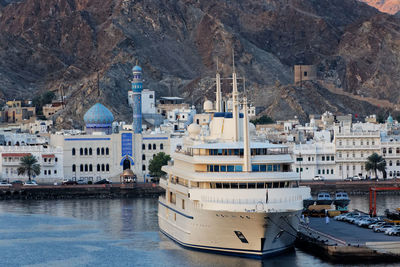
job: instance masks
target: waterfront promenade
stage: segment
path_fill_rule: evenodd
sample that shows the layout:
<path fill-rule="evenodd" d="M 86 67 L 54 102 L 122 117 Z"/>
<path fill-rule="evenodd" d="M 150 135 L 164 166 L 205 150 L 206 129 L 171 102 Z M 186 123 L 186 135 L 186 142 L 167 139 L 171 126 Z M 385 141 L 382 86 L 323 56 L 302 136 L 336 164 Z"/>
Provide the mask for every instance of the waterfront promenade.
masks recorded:
<path fill-rule="evenodd" d="M 336 180 L 314 181 L 301 181 L 299 185 L 306 186 L 310 186 L 312 194 L 316 194 L 320 191 L 337 192 L 335 191 L 343 190 L 352 195 L 368 193 L 371 187 L 400 187 L 400 179 L 392 179 L 388 180 L 368 180 L 354 181 Z M 391 194 L 400 194 L 400 191 L 392 191 Z"/>
<path fill-rule="evenodd" d="M 10 187 L 0 187 L 0 200 L 15 199 L 62 199 L 85 198 L 124 198 L 147 197 L 156 197 L 165 191 L 160 187 L 153 183 L 130 183 L 128 184 L 112 184 L 90 185 L 48 185 L 28 186 L 14 185 Z"/>

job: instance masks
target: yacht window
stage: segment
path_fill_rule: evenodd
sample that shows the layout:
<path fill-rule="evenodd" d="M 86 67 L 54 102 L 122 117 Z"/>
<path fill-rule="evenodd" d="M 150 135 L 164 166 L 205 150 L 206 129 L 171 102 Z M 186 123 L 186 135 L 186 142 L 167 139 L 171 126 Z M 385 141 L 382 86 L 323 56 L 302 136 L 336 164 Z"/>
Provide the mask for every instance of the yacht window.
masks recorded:
<path fill-rule="evenodd" d="M 247 188 L 247 184 L 245 183 L 239 183 L 239 188 L 242 189 L 246 189 Z"/>
<path fill-rule="evenodd" d="M 222 188 L 222 184 L 220 183 L 215 183 L 217 189 Z"/>
<path fill-rule="evenodd" d="M 214 172 L 219 172 L 219 165 L 214 165 Z"/>
<path fill-rule="evenodd" d="M 272 183 L 266 183 L 267 188 L 272 188 Z"/>
<path fill-rule="evenodd" d="M 279 188 L 279 182 L 274 182 L 273 184 L 273 188 Z"/>
<path fill-rule="evenodd" d="M 209 170 L 207 171 L 212 172 L 214 171 L 214 166 L 212 165 L 208 165 Z"/>
<path fill-rule="evenodd" d="M 248 188 L 255 188 L 256 184 L 254 183 L 248 183 Z"/>
<path fill-rule="evenodd" d="M 232 165 L 228 165 L 227 167 L 227 171 L 230 172 L 234 172 L 234 166 Z"/>
<path fill-rule="evenodd" d="M 285 186 L 285 182 L 280 182 L 279 187 L 280 188 L 284 188 Z"/>
<path fill-rule="evenodd" d="M 273 171 L 276 172 L 278 168 L 278 165 L 275 165 L 274 163 L 273 167 Z"/>
<path fill-rule="evenodd" d="M 235 165 L 235 172 L 242 172 L 242 165 Z"/>
<path fill-rule="evenodd" d="M 228 183 L 224 183 L 222 184 L 223 188 L 226 188 L 224 189 L 229 188 L 230 188 L 230 184 Z"/>
<path fill-rule="evenodd" d="M 260 170 L 260 165 L 252 165 L 252 172 L 259 172 Z"/>
<path fill-rule="evenodd" d="M 266 165 L 260 165 L 260 172 L 266 172 Z"/>
<path fill-rule="evenodd" d="M 271 172 L 272 170 L 272 165 L 268 165 L 268 171 Z"/>
<path fill-rule="evenodd" d="M 264 185 L 266 184 L 262 183 L 257 183 L 257 188 L 264 188 Z"/>
<path fill-rule="evenodd" d="M 226 172 L 226 165 L 221 165 L 220 168 L 221 173 L 222 172 Z"/>
<path fill-rule="evenodd" d="M 231 183 L 231 188 L 238 188 L 238 183 Z"/>
<path fill-rule="evenodd" d="M 222 149 L 218 149 L 218 155 L 222 155 Z"/>

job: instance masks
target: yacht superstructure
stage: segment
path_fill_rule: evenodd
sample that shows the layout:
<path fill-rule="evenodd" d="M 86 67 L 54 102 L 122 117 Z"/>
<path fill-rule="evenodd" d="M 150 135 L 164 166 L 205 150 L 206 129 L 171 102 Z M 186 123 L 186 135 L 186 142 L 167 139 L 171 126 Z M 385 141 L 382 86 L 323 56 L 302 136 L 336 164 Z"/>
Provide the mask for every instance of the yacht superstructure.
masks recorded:
<path fill-rule="evenodd" d="M 166 195 L 159 198 L 158 216 L 160 230 L 166 235 L 183 246 L 193 248 L 217 252 L 259 257 L 277 253 L 291 247 L 295 239 L 300 216 L 303 208 L 303 199 L 310 198 L 310 188 L 300 187 L 298 174 L 291 170 L 292 159 L 286 146 L 271 144 L 267 141 L 253 141 L 250 136 L 254 131 L 254 125 L 250 124 L 247 117 L 247 100 L 243 97 L 241 113 L 235 72 L 233 75 L 233 112 L 222 112 L 220 89 L 219 75 L 217 75 L 217 96 L 216 111 L 208 127 L 203 128 L 196 124 L 188 126 L 188 134 L 183 147 L 172 155 L 173 161 L 161 169 L 168 174 L 160 180 L 160 184 L 166 191 Z"/>

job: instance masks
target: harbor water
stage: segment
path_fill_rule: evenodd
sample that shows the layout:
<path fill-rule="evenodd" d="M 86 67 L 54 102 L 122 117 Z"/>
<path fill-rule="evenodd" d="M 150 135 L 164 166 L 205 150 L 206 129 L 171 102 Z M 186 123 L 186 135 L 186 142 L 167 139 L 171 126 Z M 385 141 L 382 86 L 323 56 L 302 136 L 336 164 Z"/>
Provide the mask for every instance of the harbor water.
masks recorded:
<path fill-rule="evenodd" d="M 275 257 L 259 260 L 212 254 L 184 249 L 169 239 L 158 231 L 157 216 L 157 199 L 121 199 L 105 200 L 91 199 L 81 200 L 5 201 L 0 202 L 0 243 L 1 259 L 0 266 L 145 266 L 332 266 L 332 264 L 296 249 Z M 400 196 L 378 196 L 378 213 L 383 213 L 385 208 L 395 208 L 399 204 Z M 368 196 L 351 196 L 351 208 L 368 211 Z"/>

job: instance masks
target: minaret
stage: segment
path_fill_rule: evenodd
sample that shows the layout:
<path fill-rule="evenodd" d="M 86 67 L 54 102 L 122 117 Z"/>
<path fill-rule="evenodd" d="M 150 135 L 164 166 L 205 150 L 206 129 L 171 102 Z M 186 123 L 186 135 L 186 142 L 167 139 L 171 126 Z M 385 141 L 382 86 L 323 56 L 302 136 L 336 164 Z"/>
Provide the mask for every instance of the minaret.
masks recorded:
<path fill-rule="evenodd" d="M 243 101 L 243 110 L 244 114 L 243 125 L 243 133 L 244 153 L 244 160 L 243 171 L 246 172 L 250 172 L 251 170 L 251 162 L 250 158 L 251 156 L 250 145 L 249 126 L 248 115 L 247 98 L 245 97 Z"/>
<path fill-rule="evenodd" d="M 132 105 L 133 111 L 133 122 L 132 126 L 134 134 L 140 134 L 142 131 L 142 101 L 141 96 L 143 87 L 142 82 L 142 68 L 137 65 L 132 69 L 133 77 L 133 78 L 131 82 L 132 86 L 133 96 L 133 101 Z"/>
<path fill-rule="evenodd" d="M 234 55 L 233 51 L 232 50 L 233 62 L 233 68 L 232 81 L 233 89 L 232 98 L 233 106 L 233 110 L 234 130 L 234 141 L 237 142 L 238 140 L 239 116 L 239 107 L 238 96 L 237 83 L 237 79 L 235 70 Z"/>
<path fill-rule="evenodd" d="M 221 112 L 223 111 L 222 104 L 221 84 L 220 75 L 218 65 L 218 57 L 217 60 L 217 65 L 216 82 L 216 112 Z"/>

